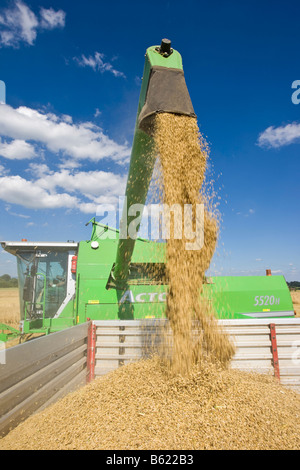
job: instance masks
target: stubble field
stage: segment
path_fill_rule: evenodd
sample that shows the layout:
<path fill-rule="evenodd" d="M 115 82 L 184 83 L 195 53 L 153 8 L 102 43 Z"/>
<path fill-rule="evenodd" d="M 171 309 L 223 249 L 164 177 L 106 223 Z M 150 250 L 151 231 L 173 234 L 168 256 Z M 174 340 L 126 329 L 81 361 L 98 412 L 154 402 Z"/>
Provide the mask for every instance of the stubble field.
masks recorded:
<path fill-rule="evenodd" d="M 296 317 L 300 317 L 300 290 L 295 290 L 291 292 L 292 299 L 293 301 L 294 309 L 296 313 Z"/>
<path fill-rule="evenodd" d="M 0 323 L 3 323 L 18 329 L 20 316 L 19 313 L 19 293 L 18 288 L 0 288 Z"/>

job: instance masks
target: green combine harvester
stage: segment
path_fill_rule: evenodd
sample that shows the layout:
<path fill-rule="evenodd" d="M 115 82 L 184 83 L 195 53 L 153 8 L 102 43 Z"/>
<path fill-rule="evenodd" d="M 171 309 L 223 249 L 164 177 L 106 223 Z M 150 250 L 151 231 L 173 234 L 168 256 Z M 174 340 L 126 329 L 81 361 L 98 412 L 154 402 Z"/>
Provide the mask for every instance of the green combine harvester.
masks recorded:
<path fill-rule="evenodd" d="M 184 78 L 181 55 L 171 48 L 170 40 L 164 39 L 160 46 L 154 46 L 147 49 L 127 184 L 125 196 L 127 201 L 124 208 L 119 230 L 110 228 L 92 219 L 92 234 L 89 241 L 60 243 L 34 242 L 25 241 L 19 242 L 1 241 L 2 248 L 17 258 L 20 300 L 21 322 L 19 331 L 0 323 L 0 340 L 4 341 L 23 334 L 52 333 L 91 320 L 121 320 L 157 318 L 165 318 L 168 285 L 165 270 L 166 243 L 128 236 L 128 228 L 136 216 L 131 216 L 128 210 L 133 204 L 145 204 L 156 158 L 152 133 L 153 129 L 153 118 L 158 111 L 195 116 L 194 111 Z M 283 276 L 266 275 L 241 277 L 207 277 L 201 293 L 211 302 L 219 319 L 252 319 L 294 317 L 294 310 L 288 287 Z"/>

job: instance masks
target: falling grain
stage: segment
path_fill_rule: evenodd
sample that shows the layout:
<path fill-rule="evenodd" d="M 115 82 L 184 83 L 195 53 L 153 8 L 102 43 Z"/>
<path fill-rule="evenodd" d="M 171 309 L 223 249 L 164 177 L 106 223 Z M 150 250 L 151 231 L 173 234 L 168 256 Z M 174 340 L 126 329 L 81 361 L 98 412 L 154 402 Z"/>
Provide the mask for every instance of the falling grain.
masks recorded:
<path fill-rule="evenodd" d="M 156 116 L 155 132 L 154 136 L 161 164 L 163 184 L 163 202 L 169 208 L 174 206 L 181 207 L 181 214 L 185 213 L 185 207 L 189 206 L 192 211 L 192 219 L 184 218 L 184 230 L 182 230 L 182 219 L 174 218 L 170 236 L 167 240 L 167 267 L 169 290 L 167 305 L 167 314 L 173 333 L 173 368 L 182 374 L 188 373 L 193 363 L 201 361 L 203 353 L 209 354 L 212 360 L 217 360 L 226 366 L 232 357 L 234 349 L 226 335 L 219 330 L 218 324 L 208 302 L 200 297 L 205 274 L 211 262 L 216 246 L 218 234 L 218 221 L 214 214 L 210 212 L 207 198 L 202 189 L 204 180 L 208 153 L 207 146 L 199 131 L 196 119 L 186 116 L 182 116 L 166 113 L 161 113 Z M 197 227 L 204 227 L 204 239 L 202 244 L 197 244 L 197 235 L 192 243 L 185 234 L 197 233 Z M 200 324 L 202 331 L 202 341 L 193 339 L 193 328 L 196 320 Z M 196 209 L 204 205 L 204 211 L 198 213 Z M 190 220 L 190 227 L 186 226 Z"/>

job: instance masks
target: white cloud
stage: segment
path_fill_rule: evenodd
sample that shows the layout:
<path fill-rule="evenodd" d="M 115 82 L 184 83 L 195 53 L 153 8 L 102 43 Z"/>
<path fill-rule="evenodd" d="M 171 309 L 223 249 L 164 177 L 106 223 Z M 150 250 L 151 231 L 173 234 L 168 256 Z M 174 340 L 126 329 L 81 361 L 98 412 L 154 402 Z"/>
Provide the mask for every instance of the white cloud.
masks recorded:
<path fill-rule="evenodd" d="M 300 123 L 293 122 L 295 123 L 288 124 L 284 126 L 275 127 L 273 126 L 269 127 L 263 132 L 259 136 L 258 141 L 258 145 L 261 147 L 273 148 L 277 148 L 295 143 L 300 141 Z"/>
<path fill-rule="evenodd" d="M 78 64 L 79 66 L 84 67 L 89 67 L 93 69 L 95 71 L 97 71 L 101 73 L 108 72 L 112 73 L 115 77 L 121 77 L 126 78 L 125 74 L 115 69 L 112 64 L 108 62 L 104 62 L 104 57 L 106 56 L 102 53 L 96 51 L 93 56 L 86 57 L 86 56 L 82 54 L 81 57 L 74 57 L 74 59 Z"/>
<path fill-rule="evenodd" d="M 18 48 L 22 42 L 32 46 L 36 39 L 38 30 L 48 29 L 53 29 L 59 27 L 63 27 L 65 24 L 65 13 L 61 10 L 56 12 L 52 8 L 48 9 L 41 8 L 41 15 L 40 20 L 36 15 L 22 0 L 16 0 L 11 7 L 3 10 L 0 14 L 0 47 L 11 47 Z"/>
<path fill-rule="evenodd" d="M 4 176 L 7 172 L 7 171 L 3 165 L 0 165 L 0 176 Z"/>
<path fill-rule="evenodd" d="M 255 210 L 251 208 L 246 212 L 239 211 L 235 213 L 237 214 L 235 215 L 246 217 L 248 217 L 254 214 L 255 214 Z"/>
<path fill-rule="evenodd" d="M 64 169 L 58 172 L 50 171 L 46 165 L 33 165 L 29 166 L 38 177 L 35 183 L 39 187 L 52 193 L 60 189 L 66 190 L 70 193 L 83 196 L 96 204 L 109 204 L 114 205 L 117 203 L 118 197 L 124 194 L 127 179 L 127 175 L 119 175 L 111 172 L 99 171 L 80 171 L 74 172 Z"/>
<path fill-rule="evenodd" d="M 26 171 L 30 171 L 35 177 L 40 178 L 42 177 L 50 171 L 48 166 L 46 164 L 36 163 L 30 163 L 29 165 L 29 169 Z"/>
<path fill-rule="evenodd" d="M 25 219 L 29 219 L 30 217 L 30 216 L 18 213 L 12 212 L 11 210 L 11 206 L 7 205 L 5 208 L 6 211 L 11 215 Z"/>
<path fill-rule="evenodd" d="M 99 171 L 91 171 L 85 172 L 81 171 L 73 173 L 65 169 L 58 172 L 53 172 L 40 174 L 40 178 L 35 182 L 40 187 L 50 191 L 56 190 L 56 188 L 60 188 L 65 189 L 72 193 L 78 191 L 86 197 L 90 199 L 93 199 L 105 196 L 111 199 L 120 194 L 124 194 L 127 177 L 115 174 L 111 172 Z"/>
<path fill-rule="evenodd" d="M 5 142 L 0 139 L 0 156 L 11 160 L 15 160 L 30 159 L 36 157 L 36 154 L 34 146 L 28 143 L 23 140 L 14 140 L 10 142 Z"/>
<path fill-rule="evenodd" d="M 61 118 L 53 113 L 43 113 L 27 107 L 20 107 L 16 109 L 2 103 L 0 106 L 0 135 L 13 139 L 24 141 L 32 141 L 44 145 L 50 151 L 57 154 L 61 152 L 66 157 L 77 160 L 89 159 L 93 161 L 97 161 L 107 158 L 119 163 L 123 163 L 129 159 L 130 153 L 130 149 L 126 144 L 122 145 L 118 144 L 105 135 L 99 127 L 90 122 L 82 122 L 78 124 L 73 123 L 71 117 L 63 115 Z"/>
<path fill-rule="evenodd" d="M 4 104 L 0 106 L 0 155 L 10 159 L 28 159 L 42 155 L 42 159 L 31 162 L 23 175 L 11 174 L 0 164 L 0 199 L 8 205 L 17 205 L 30 209 L 75 209 L 85 213 L 91 213 L 96 214 L 99 209 L 99 205 L 112 208 L 116 206 L 120 196 L 124 194 L 127 176 L 116 174 L 111 171 L 81 171 L 80 162 L 86 159 L 96 162 L 105 158 L 121 164 L 128 160 L 130 156 L 130 149 L 127 144 L 119 145 L 104 134 L 101 129 L 90 122 L 73 123 L 72 117 L 67 115 L 59 116 L 53 113 L 42 112 L 26 107 L 16 109 Z M 59 160 L 54 160 L 52 155 L 46 154 L 45 149 L 60 156 Z M 51 167 L 57 166 L 55 170 L 49 168 L 47 158 L 51 157 Z"/>
<path fill-rule="evenodd" d="M 58 27 L 64 28 L 63 27 L 65 26 L 65 22 L 66 14 L 63 10 L 60 10 L 56 11 L 51 8 L 49 9 L 41 8 L 40 12 L 41 18 L 41 27 L 45 29 L 54 29 Z"/>
<path fill-rule="evenodd" d="M 31 164 L 30 168 L 34 177 L 31 181 L 19 176 L 13 175 L 9 175 L 0 176 L 0 199 L 9 204 L 16 204 L 31 209 L 56 209 L 60 208 L 71 209 L 76 209 L 86 213 L 96 213 L 100 207 L 109 207 L 111 210 L 118 205 L 119 197 L 124 193 L 126 182 L 126 177 L 109 172 L 100 171 L 80 172 L 72 173 L 66 170 L 58 172 L 50 171 L 46 164 Z"/>
<path fill-rule="evenodd" d="M 32 181 L 29 181 L 17 175 L 18 176 L 5 176 L 0 178 L 0 198 L 6 202 L 12 204 L 22 205 L 24 207 L 31 209 L 52 209 L 64 207 L 65 208 L 73 208 L 78 206 L 78 199 L 66 193 L 58 194 L 56 193 L 52 194 L 41 188 Z"/>
<path fill-rule="evenodd" d="M 37 34 L 38 20 L 35 14 L 31 11 L 29 7 L 21 1 L 16 1 L 12 8 L 4 10 L 0 17 L 0 21 L 1 29 L 0 34 L 1 44 L 5 46 L 17 46 L 19 42 L 23 41 L 31 45 L 33 44 L 36 38 Z"/>

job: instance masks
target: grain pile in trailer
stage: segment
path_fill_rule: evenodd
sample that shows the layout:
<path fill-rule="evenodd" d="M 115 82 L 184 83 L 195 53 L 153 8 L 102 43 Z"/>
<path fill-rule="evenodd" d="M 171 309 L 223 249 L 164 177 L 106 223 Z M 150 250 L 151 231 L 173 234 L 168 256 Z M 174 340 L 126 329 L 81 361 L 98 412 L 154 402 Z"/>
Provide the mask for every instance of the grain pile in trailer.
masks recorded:
<path fill-rule="evenodd" d="M 157 357 L 128 365 L 95 380 L 85 387 L 71 394 L 42 412 L 29 418 L 0 441 L 0 449 L 66 450 L 73 449 L 142 450 L 146 449 L 155 450 L 229 449 L 236 450 L 243 449 L 274 450 L 285 449 L 300 450 L 300 395 L 279 385 L 272 377 L 222 369 L 210 364 L 202 364 L 201 368 L 193 368 L 188 376 L 173 374 Z"/>

